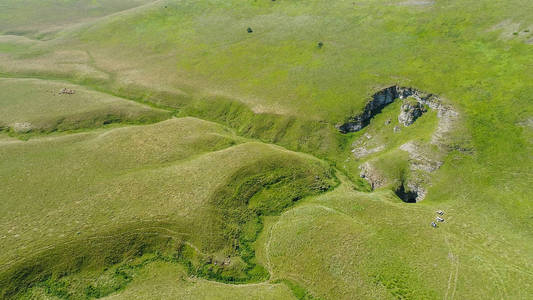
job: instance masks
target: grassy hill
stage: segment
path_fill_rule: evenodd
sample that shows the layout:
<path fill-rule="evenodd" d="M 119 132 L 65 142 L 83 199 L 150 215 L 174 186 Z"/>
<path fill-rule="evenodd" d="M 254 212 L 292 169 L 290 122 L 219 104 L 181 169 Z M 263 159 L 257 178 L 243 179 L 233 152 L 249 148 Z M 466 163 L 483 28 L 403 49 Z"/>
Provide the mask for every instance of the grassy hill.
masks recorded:
<path fill-rule="evenodd" d="M 16 134 L 25 134 L 93 128 L 112 123 L 149 123 L 163 120 L 172 116 L 169 112 L 155 109 L 112 96 L 88 90 L 84 87 L 61 82 L 31 79 L 2 78 L 0 82 L 0 104 L 3 108 L 0 114 L 4 129 Z"/>
<path fill-rule="evenodd" d="M 533 206 L 532 199 L 533 108 L 531 104 L 533 44 L 533 5 L 523 1 L 389 0 L 327 1 L 254 0 L 240 1 L 137 0 L 89 1 L 4 1 L 0 6 L 0 294 L 4 298 L 49 299 L 117 298 L 270 299 L 528 299 L 533 292 Z M 393 90 L 411 91 L 409 97 L 398 96 L 375 111 L 361 131 L 341 133 L 338 126 L 354 120 Z M 425 95 L 432 100 L 419 107 L 424 112 L 411 124 L 402 123 L 398 115 L 410 112 Z M 432 229 L 436 210 L 444 210 L 444 222 Z M 415 194 L 418 203 L 405 203 L 407 195 Z"/>
<path fill-rule="evenodd" d="M 278 212 L 304 196 L 331 188 L 334 181 L 327 165 L 315 159 L 277 147 L 242 140 L 220 126 L 196 119 L 186 118 L 165 121 L 155 125 L 113 129 L 104 132 L 38 139 L 6 145 L 2 149 L 2 156 L 12 158 L 2 163 L 2 177 L 5 199 L 2 203 L 4 236 L 1 263 L 7 271 L 3 276 L 4 296 L 18 291 L 22 284 L 40 279 L 60 279 L 71 272 L 111 265 L 131 256 L 141 255 L 154 249 L 173 251 L 171 257 L 189 265 L 190 273 L 232 281 L 247 281 L 261 279 L 268 274 L 253 262 L 253 250 L 250 245 L 261 226 L 260 217 Z M 67 292 L 73 297 L 82 297 L 74 292 Z M 159 233 L 155 238 L 152 231 Z"/>

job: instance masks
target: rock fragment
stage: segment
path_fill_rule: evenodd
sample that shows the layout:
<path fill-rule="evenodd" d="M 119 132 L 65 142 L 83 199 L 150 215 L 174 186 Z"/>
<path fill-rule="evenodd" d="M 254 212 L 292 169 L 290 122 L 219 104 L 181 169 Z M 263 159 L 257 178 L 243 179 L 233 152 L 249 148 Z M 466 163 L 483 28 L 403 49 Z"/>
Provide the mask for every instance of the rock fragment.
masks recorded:
<path fill-rule="evenodd" d="M 59 93 L 61 95 L 67 94 L 68 95 L 75 94 L 75 90 L 66 88 L 62 88 Z"/>
<path fill-rule="evenodd" d="M 412 124 L 421 116 L 427 111 L 426 107 L 421 103 L 410 97 L 404 100 L 403 104 L 401 106 L 401 111 L 399 115 L 398 114 L 398 119 L 399 123 L 406 127 Z"/>

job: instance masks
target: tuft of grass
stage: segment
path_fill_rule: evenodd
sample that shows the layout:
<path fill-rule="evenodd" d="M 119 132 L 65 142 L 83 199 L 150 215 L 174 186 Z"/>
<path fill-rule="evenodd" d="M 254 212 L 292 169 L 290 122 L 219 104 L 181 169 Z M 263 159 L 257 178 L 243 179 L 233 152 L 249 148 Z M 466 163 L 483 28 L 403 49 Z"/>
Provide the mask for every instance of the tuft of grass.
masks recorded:
<path fill-rule="evenodd" d="M 279 283 L 277 282 L 282 283 L 288 286 L 296 298 L 300 300 L 309 300 L 318 299 L 309 294 L 306 290 L 296 283 L 290 280 L 286 279 L 280 279 L 282 280 L 277 280 L 274 282 Z"/>

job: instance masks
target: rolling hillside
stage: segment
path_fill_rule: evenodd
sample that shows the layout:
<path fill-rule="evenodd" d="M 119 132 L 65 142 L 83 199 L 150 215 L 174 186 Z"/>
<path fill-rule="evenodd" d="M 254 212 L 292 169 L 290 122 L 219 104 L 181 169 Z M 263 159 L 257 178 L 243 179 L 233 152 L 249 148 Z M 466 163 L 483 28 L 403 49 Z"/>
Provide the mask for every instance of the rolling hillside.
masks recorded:
<path fill-rule="evenodd" d="M 60 0 L 8 0 L 0 3 L 0 278 L 0 298 L 25 299 L 530 299 L 533 294 L 533 107 L 531 99 L 533 90 L 533 5 L 526 1 L 390 0 L 325 1 L 263 0 L 116 0 L 108 1 Z"/>

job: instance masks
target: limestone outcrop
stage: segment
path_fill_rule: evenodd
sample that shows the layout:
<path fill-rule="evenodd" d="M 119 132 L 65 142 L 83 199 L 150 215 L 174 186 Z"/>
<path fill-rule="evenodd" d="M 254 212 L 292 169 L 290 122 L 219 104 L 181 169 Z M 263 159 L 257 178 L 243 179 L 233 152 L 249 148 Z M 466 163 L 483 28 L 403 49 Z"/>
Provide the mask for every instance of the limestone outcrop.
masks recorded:
<path fill-rule="evenodd" d="M 406 112 L 402 118 L 406 118 L 406 122 L 412 121 L 409 125 L 425 112 L 425 104 L 430 108 L 439 110 L 444 108 L 441 103 L 438 97 L 432 94 L 425 93 L 413 88 L 407 87 L 401 87 L 395 85 L 381 90 L 373 94 L 371 98 L 367 103 L 362 113 L 358 115 L 350 117 L 348 121 L 335 127 L 342 133 L 355 132 L 359 131 L 368 125 L 373 117 L 380 112 L 388 105 L 392 103 L 397 99 L 405 99 L 410 98 L 405 107 L 406 109 L 411 110 L 413 115 L 409 117 L 409 111 Z"/>
<path fill-rule="evenodd" d="M 427 111 L 425 105 L 417 101 L 411 101 L 410 102 L 411 98 L 407 98 L 402 104 L 400 114 L 398 115 L 398 119 L 399 123 L 406 127 L 412 124 L 421 116 Z"/>

